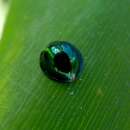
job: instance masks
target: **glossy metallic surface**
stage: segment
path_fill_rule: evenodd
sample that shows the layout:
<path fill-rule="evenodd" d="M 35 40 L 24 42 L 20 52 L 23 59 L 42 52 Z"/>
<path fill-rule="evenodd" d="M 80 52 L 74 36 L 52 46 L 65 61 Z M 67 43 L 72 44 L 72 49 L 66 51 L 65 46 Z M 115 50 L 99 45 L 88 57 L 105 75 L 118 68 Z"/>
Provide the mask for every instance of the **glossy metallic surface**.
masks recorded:
<path fill-rule="evenodd" d="M 83 59 L 81 54 L 78 49 L 77 49 L 71 44 L 67 42 L 63 41 L 56 41 L 51 43 L 50 43 L 48 47 L 43 51 L 41 52 L 40 59 L 40 65 L 42 70 L 48 77 L 52 79 L 60 82 L 67 83 L 72 82 L 78 79 L 82 71 L 83 67 Z"/>

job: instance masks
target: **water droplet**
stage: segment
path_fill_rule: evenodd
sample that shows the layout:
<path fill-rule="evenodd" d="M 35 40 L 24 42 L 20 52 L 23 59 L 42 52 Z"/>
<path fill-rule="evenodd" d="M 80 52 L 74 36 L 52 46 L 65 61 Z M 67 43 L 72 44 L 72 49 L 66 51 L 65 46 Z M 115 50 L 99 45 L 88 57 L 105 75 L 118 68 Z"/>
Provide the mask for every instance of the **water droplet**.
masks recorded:
<path fill-rule="evenodd" d="M 83 59 L 81 54 L 77 48 L 76 48 L 71 44 L 67 42 L 63 41 L 57 41 L 50 43 L 48 47 L 43 51 L 41 52 L 40 59 L 40 65 L 43 72 L 50 78 L 57 81 L 66 83 L 68 82 L 72 82 L 79 78 L 83 68 Z"/>

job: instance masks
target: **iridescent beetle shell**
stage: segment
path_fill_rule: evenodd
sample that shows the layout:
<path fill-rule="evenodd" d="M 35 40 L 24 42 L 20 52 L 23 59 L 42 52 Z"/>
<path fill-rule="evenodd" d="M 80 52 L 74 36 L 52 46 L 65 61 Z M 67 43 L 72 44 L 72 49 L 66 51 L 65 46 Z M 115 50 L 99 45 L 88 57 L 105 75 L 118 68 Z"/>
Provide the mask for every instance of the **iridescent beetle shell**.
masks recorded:
<path fill-rule="evenodd" d="M 67 83 L 75 81 L 77 79 L 79 79 L 79 77 L 82 71 L 83 67 L 83 59 L 81 54 L 78 49 L 76 49 L 73 45 L 68 42 L 62 41 L 56 41 L 51 43 L 50 43 L 48 47 L 43 51 L 41 52 L 40 59 L 40 65 L 42 70 L 48 77 L 52 79 L 60 82 Z"/>

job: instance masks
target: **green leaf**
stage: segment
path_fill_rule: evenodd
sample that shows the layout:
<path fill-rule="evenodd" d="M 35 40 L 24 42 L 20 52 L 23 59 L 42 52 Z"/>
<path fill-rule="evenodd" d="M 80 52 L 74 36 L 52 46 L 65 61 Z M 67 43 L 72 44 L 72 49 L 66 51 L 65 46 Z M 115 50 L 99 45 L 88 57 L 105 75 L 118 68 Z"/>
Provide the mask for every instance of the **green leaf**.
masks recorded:
<path fill-rule="evenodd" d="M 12 0 L 11 7 L 6 24 L 3 37 L 0 43 L 0 122 L 0 129 L 3 130 L 130 130 L 130 15 L 129 0 L 120 1 L 122 0 L 94 0 L 43 0 L 35 1 L 29 0 Z M 57 40 L 63 40 L 71 42 L 81 51 L 84 57 L 84 70 L 80 80 L 70 85 L 59 84 L 47 78 L 41 71 L 39 64 L 39 57 L 42 50 L 51 42 Z"/>

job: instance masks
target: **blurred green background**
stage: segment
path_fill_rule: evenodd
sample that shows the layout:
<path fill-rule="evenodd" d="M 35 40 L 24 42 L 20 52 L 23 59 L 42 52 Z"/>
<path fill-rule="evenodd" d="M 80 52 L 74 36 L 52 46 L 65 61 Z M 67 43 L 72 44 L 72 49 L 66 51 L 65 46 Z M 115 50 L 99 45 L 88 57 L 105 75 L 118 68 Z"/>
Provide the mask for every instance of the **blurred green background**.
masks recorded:
<path fill-rule="evenodd" d="M 130 130 L 130 1 L 128 0 L 94 0 L 40 0 L 36 1 L 32 0 L 12 0 L 4 31 L 3 36 L 0 42 L 0 130 Z M 42 50 L 51 42 L 56 40 L 63 40 L 71 42 L 78 48 L 79 48 L 83 55 L 85 64 L 84 71 L 80 80 L 73 84 L 67 85 L 57 83 L 47 78 L 41 71 L 39 64 L 39 57 Z"/>

